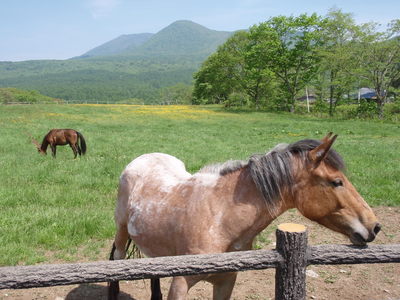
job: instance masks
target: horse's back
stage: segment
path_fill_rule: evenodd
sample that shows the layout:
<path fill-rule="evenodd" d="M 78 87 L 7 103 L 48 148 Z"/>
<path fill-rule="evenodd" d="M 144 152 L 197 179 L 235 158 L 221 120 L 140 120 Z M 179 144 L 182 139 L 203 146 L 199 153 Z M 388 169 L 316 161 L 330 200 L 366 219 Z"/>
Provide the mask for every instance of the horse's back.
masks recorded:
<path fill-rule="evenodd" d="M 186 171 L 184 163 L 178 159 L 170 155 L 161 153 L 152 153 L 139 156 L 127 165 L 120 177 L 119 183 L 117 207 L 115 213 L 116 222 L 122 224 L 127 222 L 127 218 L 135 201 L 137 207 L 140 203 L 158 200 L 180 182 L 184 181 L 191 177 L 191 174 Z"/>
<path fill-rule="evenodd" d="M 187 172 L 184 163 L 180 160 L 173 156 L 167 154 L 161 153 L 151 153 L 149 154 L 144 154 L 138 157 L 128 164 L 123 172 L 121 177 L 124 176 L 135 177 L 139 177 L 150 180 L 152 178 L 156 178 L 167 185 L 172 184 L 178 181 L 186 179 L 192 175 Z"/>

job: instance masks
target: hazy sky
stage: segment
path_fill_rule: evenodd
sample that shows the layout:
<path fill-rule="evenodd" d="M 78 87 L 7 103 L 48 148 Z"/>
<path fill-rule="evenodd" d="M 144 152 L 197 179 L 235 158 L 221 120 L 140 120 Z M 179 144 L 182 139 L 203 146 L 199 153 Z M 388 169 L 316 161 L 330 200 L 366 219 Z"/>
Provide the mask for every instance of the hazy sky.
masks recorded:
<path fill-rule="evenodd" d="M 330 8 L 335 7 L 353 13 L 357 23 L 373 21 L 385 24 L 391 20 L 400 18 L 400 0 L 394 0 L 345 0 L 277 0 L 273 1 L 269 0 L 153 0 L 0 0 L 0 61 L 15 61 L 35 59 L 65 59 L 79 55 L 122 34 L 127 34 L 148 32 L 155 33 L 177 20 L 190 20 L 212 29 L 233 31 L 239 29 L 244 29 L 278 15 L 296 15 L 315 12 L 325 16 Z"/>

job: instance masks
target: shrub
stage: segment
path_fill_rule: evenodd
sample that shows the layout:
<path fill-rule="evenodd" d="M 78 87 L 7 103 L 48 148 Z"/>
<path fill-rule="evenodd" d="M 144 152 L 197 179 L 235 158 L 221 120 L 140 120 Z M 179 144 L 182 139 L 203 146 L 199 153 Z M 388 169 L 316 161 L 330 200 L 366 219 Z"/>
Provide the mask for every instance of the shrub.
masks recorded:
<path fill-rule="evenodd" d="M 374 118 L 378 116 L 378 111 L 376 103 L 362 99 L 359 104 L 349 104 L 341 105 L 337 106 L 335 110 L 337 115 L 343 118 L 348 119 L 354 118 L 369 119 Z"/>
<path fill-rule="evenodd" d="M 247 95 L 240 93 L 238 93 L 234 92 L 228 96 L 228 99 L 223 102 L 223 103 L 225 107 L 240 106 L 242 107 L 251 105 Z"/>
<path fill-rule="evenodd" d="M 383 108 L 384 116 L 385 119 L 395 120 L 399 120 L 400 118 L 400 101 L 396 101 L 398 102 L 388 103 L 386 103 Z"/>
<path fill-rule="evenodd" d="M 327 113 L 329 110 L 329 106 L 328 102 L 327 102 L 323 100 L 319 99 L 314 103 L 313 108 L 313 112 L 320 113 Z"/>
<path fill-rule="evenodd" d="M 337 115 L 345 119 L 349 119 L 357 117 L 357 113 L 358 105 L 350 104 L 346 104 L 344 105 L 340 105 L 336 107 L 335 112 Z"/>

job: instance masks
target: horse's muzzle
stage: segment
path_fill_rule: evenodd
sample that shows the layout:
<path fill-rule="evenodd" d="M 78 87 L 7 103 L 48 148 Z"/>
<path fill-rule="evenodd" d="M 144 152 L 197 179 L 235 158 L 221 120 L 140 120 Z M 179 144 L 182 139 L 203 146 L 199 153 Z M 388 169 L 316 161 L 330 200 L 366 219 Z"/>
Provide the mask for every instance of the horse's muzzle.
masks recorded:
<path fill-rule="evenodd" d="M 363 246 L 370 242 L 371 242 L 375 239 L 376 235 L 380 232 L 381 229 L 381 225 L 378 223 L 376 223 L 372 230 L 373 231 L 369 231 L 368 236 L 364 236 L 364 235 L 358 232 L 354 232 L 350 237 L 351 242 L 355 245 Z"/>

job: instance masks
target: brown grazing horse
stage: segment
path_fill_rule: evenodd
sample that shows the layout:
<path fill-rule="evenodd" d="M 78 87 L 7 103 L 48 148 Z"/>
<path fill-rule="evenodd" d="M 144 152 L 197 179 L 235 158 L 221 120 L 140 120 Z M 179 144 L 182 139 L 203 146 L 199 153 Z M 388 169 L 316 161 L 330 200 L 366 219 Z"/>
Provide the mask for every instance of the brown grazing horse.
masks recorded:
<path fill-rule="evenodd" d="M 70 129 L 51 129 L 46 135 L 43 139 L 42 143 L 40 144 L 34 139 L 32 137 L 32 141 L 36 146 L 38 150 L 41 154 L 47 154 L 47 149 L 50 144 L 52 152 L 53 157 L 56 158 L 56 145 L 70 145 L 74 154 L 74 158 L 76 158 L 78 153 L 80 155 L 86 153 L 86 143 L 84 138 L 82 134 L 76 130 Z"/>
<path fill-rule="evenodd" d="M 187 172 L 183 162 L 172 156 L 159 153 L 145 154 L 132 161 L 121 174 L 115 216 L 117 230 L 110 259 L 124 259 L 126 254 L 125 245 L 130 237 L 146 256 L 151 257 L 194 254 L 215 253 L 248 250 L 252 249 L 253 239 L 278 216 L 290 208 L 297 208 L 304 216 L 348 237 L 354 245 L 363 245 L 374 240 L 381 227 L 374 213 L 342 171 L 344 167 L 344 162 L 338 153 L 330 148 L 337 137 L 330 133 L 321 141 L 306 139 L 287 145 L 280 144 L 265 155 L 252 155 L 248 161 L 229 161 L 225 163 L 204 168 L 194 175 Z M 185 299 L 190 288 L 202 279 L 213 284 L 213 299 L 217 300 L 229 299 L 238 273 L 218 274 L 174 277 L 169 290 L 168 299 Z M 162 299 L 158 279 L 152 279 L 152 299 Z M 109 299 L 116 299 L 119 291 L 118 282 L 110 282 L 109 287 Z"/>

